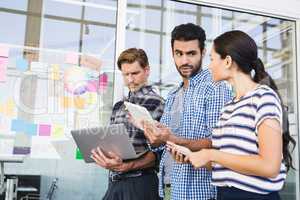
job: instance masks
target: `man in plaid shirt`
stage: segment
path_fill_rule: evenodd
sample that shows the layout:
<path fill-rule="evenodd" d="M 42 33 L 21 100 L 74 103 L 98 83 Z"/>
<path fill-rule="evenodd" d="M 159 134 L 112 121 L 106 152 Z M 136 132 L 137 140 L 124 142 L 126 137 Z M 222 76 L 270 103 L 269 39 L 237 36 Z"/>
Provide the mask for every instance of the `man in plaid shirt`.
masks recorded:
<path fill-rule="evenodd" d="M 143 106 L 147 109 L 155 120 L 160 120 L 164 107 L 164 101 L 159 95 L 154 92 L 152 86 L 147 85 L 147 81 L 150 71 L 147 55 L 142 49 L 130 48 L 121 53 L 118 59 L 118 66 L 122 73 L 126 85 L 129 89 L 129 95 L 122 100 L 118 102 L 114 105 L 111 117 L 110 124 L 124 124 L 134 147 L 137 153 L 146 152 L 143 156 L 133 160 L 124 161 L 110 151 L 107 156 L 99 149 L 93 151 L 93 158 L 98 165 L 109 170 L 109 182 L 108 189 L 103 199 L 106 200 L 156 200 L 160 199 L 158 193 L 158 178 L 156 173 L 157 165 L 160 156 L 156 153 L 151 151 L 150 145 L 148 143 L 142 130 L 135 127 L 129 121 L 128 112 L 125 108 L 124 101 L 126 101 Z"/>
<path fill-rule="evenodd" d="M 216 189 L 211 184 L 211 172 L 204 168 L 194 169 L 191 164 L 183 162 L 184 158 L 181 154 L 174 155 L 179 162 L 173 161 L 172 157 L 167 150 L 163 148 L 166 141 L 170 141 L 176 144 L 184 146 L 194 151 L 198 151 L 202 148 L 207 148 L 211 147 L 211 141 L 210 139 L 212 130 L 219 117 L 220 110 L 226 102 L 230 100 L 231 96 L 231 92 L 225 83 L 221 83 L 217 84 L 213 83 L 210 72 L 206 69 L 202 69 L 202 60 L 205 53 L 205 41 L 206 37 L 203 29 L 196 25 L 190 23 L 177 26 L 173 29 L 171 41 L 173 56 L 177 70 L 182 78 L 182 82 L 179 87 L 169 93 L 166 102 L 164 113 L 159 124 L 154 125 L 145 122 L 144 125 L 145 134 L 153 146 L 160 146 L 164 149 L 160 166 L 160 173 L 161 173 L 159 190 L 160 196 L 165 199 L 180 200 L 209 200 L 216 199 Z M 167 195 L 170 191 L 171 195 Z"/>

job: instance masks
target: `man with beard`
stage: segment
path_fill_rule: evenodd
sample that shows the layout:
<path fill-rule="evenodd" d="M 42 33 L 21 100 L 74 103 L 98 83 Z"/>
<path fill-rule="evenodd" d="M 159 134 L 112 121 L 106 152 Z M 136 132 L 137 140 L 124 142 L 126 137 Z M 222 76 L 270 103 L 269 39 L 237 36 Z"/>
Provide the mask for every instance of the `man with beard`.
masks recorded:
<path fill-rule="evenodd" d="M 172 155 L 178 162 L 174 162 L 164 145 L 168 140 L 176 144 L 184 146 L 194 151 L 211 147 L 211 131 L 218 119 L 220 111 L 224 104 L 231 99 L 231 91 L 225 83 L 214 84 L 210 73 L 207 69 L 202 69 L 202 60 L 205 54 L 205 42 L 206 36 L 204 30 L 200 27 L 194 24 L 189 23 L 179 25 L 173 29 L 172 34 L 171 42 L 173 57 L 177 70 L 182 77 L 182 81 L 178 88 L 170 92 L 167 98 L 163 115 L 159 123 L 155 125 L 145 122 L 143 123 L 145 134 L 153 146 L 160 146 L 164 149 L 162 155 L 160 166 L 161 177 L 160 178 L 160 196 L 169 199 L 169 192 L 172 200 L 192 199 L 203 200 L 216 199 L 216 190 L 211 184 L 211 174 L 206 168 L 194 169 L 192 165 L 188 163 L 184 163 L 184 157 L 181 153 Z"/>

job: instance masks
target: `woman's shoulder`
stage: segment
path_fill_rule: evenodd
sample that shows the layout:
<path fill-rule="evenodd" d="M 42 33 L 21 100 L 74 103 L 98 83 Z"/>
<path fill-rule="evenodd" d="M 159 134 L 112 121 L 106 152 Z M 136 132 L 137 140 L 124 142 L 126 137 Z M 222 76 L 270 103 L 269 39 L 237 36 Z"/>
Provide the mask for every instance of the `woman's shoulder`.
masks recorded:
<path fill-rule="evenodd" d="M 259 85 L 253 94 L 254 95 L 258 96 L 261 99 L 277 99 L 275 100 L 280 101 L 280 99 L 277 93 L 277 92 L 267 85 Z"/>

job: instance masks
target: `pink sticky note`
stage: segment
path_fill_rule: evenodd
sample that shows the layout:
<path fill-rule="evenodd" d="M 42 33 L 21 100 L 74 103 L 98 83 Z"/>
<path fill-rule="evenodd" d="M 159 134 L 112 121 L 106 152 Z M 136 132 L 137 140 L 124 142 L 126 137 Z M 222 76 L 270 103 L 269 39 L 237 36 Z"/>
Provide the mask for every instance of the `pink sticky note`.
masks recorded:
<path fill-rule="evenodd" d="M 73 64 L 77 65 L 78 63 L 78 54 L 74 53 L 68 53 L 65 58 L 65 63 L 69 64 Z"/>
<path fill-rule="evenodd" d="M 44 124 L 40 124 L 39 127 L 39 136 L 50 136 L 51 132 L 51 125 Z"/>
<path fill-rule="evenodd" d="M 99 80 L 99 91 L 102 92 L 107 88 L 108 82 L 108 76 L 105 72 L 104 74 L 100 75 Z"/>
<path fill-rule="evenodd" d="M 0 57 L 6 57 L 7 58 L 9 54 L 9 48 L 5 46 L 0 46 Z"/>
<path fill-rule="evenodd" d="M 0 57 L 0 82 L 5 82 L 6 80 L 6 74 L 8 62 L 8 58 L 2 57 Z"/>

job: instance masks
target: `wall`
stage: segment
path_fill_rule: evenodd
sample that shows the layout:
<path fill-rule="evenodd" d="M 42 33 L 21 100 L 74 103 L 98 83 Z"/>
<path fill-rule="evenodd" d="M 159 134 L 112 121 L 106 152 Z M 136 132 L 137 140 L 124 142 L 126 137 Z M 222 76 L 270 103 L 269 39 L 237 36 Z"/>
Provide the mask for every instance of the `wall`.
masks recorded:
<path fill-rule="evenodd" d="M 189 1 L 189 2 L 193 2 L 203 4 L 220 7 L 224 7 L 232 9 L 236 9 L 245 11 L 249 11 L 250 10 L 267 14 L 276 15 L 278 15 L 284 17 L 288 17 L 300 19 L 300 0 L 287 0 L 283 1 L 273 0 L 253 0 L 249 1 L 239 0 L 195 0 L 193 1 Z M 184 1 L 188 2 L 188 1 L 184 0 Z"/>

